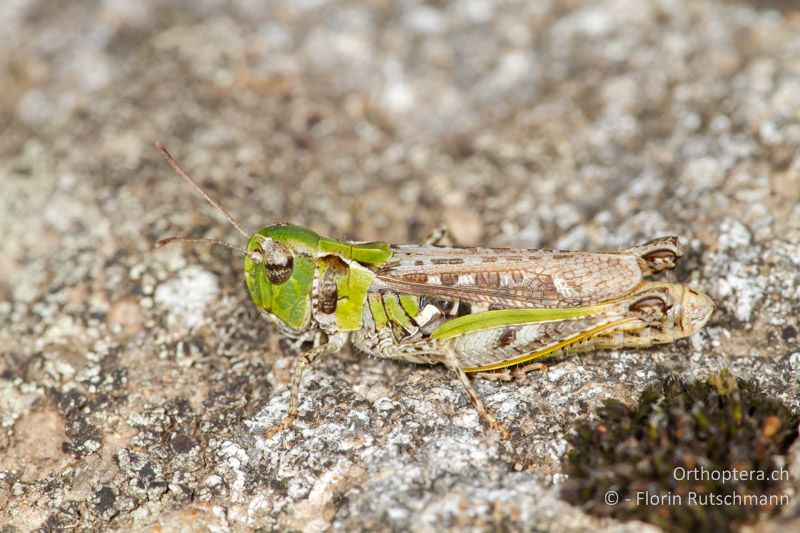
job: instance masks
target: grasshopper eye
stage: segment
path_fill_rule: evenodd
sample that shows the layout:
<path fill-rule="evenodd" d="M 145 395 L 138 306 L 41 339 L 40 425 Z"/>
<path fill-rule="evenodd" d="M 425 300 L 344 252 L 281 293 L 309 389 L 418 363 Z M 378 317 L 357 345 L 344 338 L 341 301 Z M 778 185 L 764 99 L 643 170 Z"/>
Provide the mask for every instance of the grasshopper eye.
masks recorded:
<path fill-rule="evenodd" d="M 271 283 L 276 285 L 281 284 L 290 278 L 293 270 L 293 255 L 286 247 L 271 240 L 266 246 L 266 249 L 262 252 L 266 276 Z"/>

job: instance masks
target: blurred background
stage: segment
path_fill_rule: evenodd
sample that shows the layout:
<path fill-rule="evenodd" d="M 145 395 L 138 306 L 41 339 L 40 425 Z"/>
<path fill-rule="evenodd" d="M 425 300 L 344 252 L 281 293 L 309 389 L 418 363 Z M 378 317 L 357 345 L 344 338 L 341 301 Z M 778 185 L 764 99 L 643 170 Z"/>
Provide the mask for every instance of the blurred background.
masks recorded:
<path fill-rule="evenodd" d="M 331 528 L 615 528 L 619 523 L 601 521 L 558 499 L 558 483 L 568 427 L 609 396 L 628 401 L 654 379 L 672 374 L 693 378 L 726 366 L 798 410 L 800 373 L 800 4 L 790 1 L 341 1 L 4 1 L 0 7 L 0 521 L 19 527 L 112 527 Z M 238 234 L 159 159 L 153 141 L 160 140 L 248 230 L 287 220 L 335 238 L 418 244 L 437 226 L 446 225 L 458 244 L 612 250 L 671 233 L 682 235 L 687 254 L 673 277 L 711 295 L 719 307 L 704 334 L 657 350 L 602 353 L 562 359 L 547 373 L 520 383 L 480 383 L 480 391 L 516 436 L 511 449 L 484 433 L 462 393 L 444 370 L 373 361 L 348 351 L 308 373 L 299 429 L 271 442 L 260 434 L 286 410 L 285 384 L 292 358 L 253 309 L 242 284 L 240 259 L 223 250 L 175 246 L 153 251 L 155 240 L 174 234 L 241 241 Z M 782 516 L 800 517 L 797 500 Z"/>

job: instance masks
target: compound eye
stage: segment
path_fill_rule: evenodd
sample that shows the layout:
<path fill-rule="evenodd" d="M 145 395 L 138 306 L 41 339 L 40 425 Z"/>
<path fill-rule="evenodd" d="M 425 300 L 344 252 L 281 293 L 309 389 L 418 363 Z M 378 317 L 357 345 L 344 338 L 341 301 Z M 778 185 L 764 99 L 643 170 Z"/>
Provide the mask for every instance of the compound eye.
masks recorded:
<path fill-rule="evenodd" d="M 288 280 L 291 276 L 293 269 L 293 256 L 289 249 L 278 243 L 272 241 L 267 244 L 263 253 L 265 271 L 268 279 L 271 283 L 276 285 L 281 284 Z"/>

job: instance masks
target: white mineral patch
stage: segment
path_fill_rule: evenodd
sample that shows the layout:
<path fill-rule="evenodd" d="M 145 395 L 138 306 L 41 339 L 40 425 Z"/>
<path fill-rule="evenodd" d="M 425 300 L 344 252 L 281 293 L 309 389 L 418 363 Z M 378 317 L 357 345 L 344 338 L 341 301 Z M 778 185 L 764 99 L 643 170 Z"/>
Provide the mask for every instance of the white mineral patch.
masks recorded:
<path fill-rule="evenodd" d="M 155 292 L 155 303 L 169 311 L 168 325 L 181 325 L 190 329 L 200 324 L 203 320 L 205 315 L 204 310 L 218 295 L 219 289 L 217 277 L 211 273 L 198 267 L 191 266 L 184 269 L 174 278 L 159 285 Z"/>
<path fill-rule="evenodd" d="M 220 476 L 216 475 L 212 475 L 205 479 L 205 485 L 209 486 L 210 487 L 214 487 L 220 484 L 223 480 Z"/>
<path fill-rule="evenodd" d="M 736 318 L 744 322 L 749 322 L 751 318 L 753 310 L 764 297 L 764 289 L 755 282 L 753 276 L 746 271 L 745 266 L 738 263 L 732 263 L 731 271 L 727 276 L 719 278 L 716 282 L 717 293 L 723 299 L 729 299 L 728 307 L 733 309 Z M 744 275 L 736 275 L 740 272 L 744 273 Z"/>
<path fill-rule="evenodd" d="M 750 245 L 752 240 L 752 236 L 748 227 L 736 219 L 728 218 L 722 222 L 720 229 L 720 235 L 717 241 L 721 249 L 728 249 L 746 246 Z"/>
<path fill-rule="evenodd" d="M 248 463 L 249 459 L 245 451 L 234 443 L 230 441 L 227 441 L 222 444 L 221 450 L 221 455 L 225 458 L 230 471 L 234 474 L 235 478 L 231 484 L 231 490 L 230 497 L 232 501 L 237 502 L 242 500 L 246 478 L 245 471 L 241 468 Z"/>
<path fill-rule="evenodd" d="M 800 373 L 800 352 L 794 352 L 790 357 L 789 362 L 790 366 L 795 373 Z"/>

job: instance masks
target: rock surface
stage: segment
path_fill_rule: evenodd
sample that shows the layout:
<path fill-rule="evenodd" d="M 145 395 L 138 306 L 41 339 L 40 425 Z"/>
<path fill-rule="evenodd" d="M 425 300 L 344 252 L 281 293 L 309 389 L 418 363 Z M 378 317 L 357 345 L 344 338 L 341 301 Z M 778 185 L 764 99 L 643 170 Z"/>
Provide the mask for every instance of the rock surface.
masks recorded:
<path fill-rule="evenodd" d="M 607 397 L 629 402 L 649 384 L 667 375 L 702 376 L 725 366 L 800 410 L 800 8 L 792 1 L 694 1 L 381 2 L 314 1 L 260 2 L 52 2 L 15 0 L 0 3 L 0 236 L 0 523 L 17 528 L 184 529 L 448 529 L 479 528 L 642 531 L 652 526 L 595 519 L 558 498 L 566 432 Z M 173 246 L 154 251 L 153 242 L 171 234 L 242 240 L 239 235 L 161 161 L 151 143 L 159 138 L 248 229 L 287 219 L 333 237 L 419 243 L 436 225 L 450 224 L 461 244 L 596 249 L 624 247 L 669 232 L 685 236 L 686 256 L 674 277 L 712 295 L 719 307 L 704 333 L 664 348 L 593 353 L 556 359 L 548 371 L 513 382 L 477 382 L 481 395 L 514 435 L 510 444 L 484 430 L 459 384 L 445 369 L 367 359 L 349 350 L 306 371 L 299 419 L 293 429 L 266 441 L 262 433 L 285 413 L 291 352 L 252 306 L 243 287 L 240 260 L 224 249 Z M 775 530 L 800 521 L 800 450 L 795 446 L 792 503 L 761 526 Z"/>

